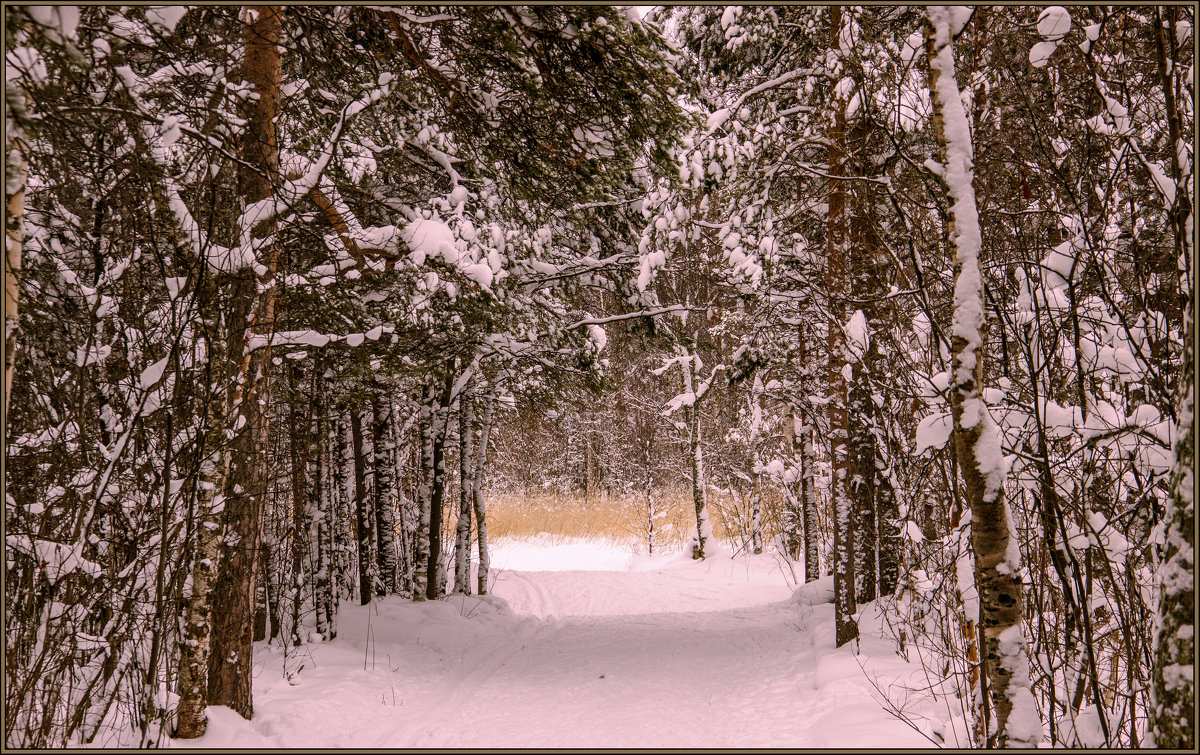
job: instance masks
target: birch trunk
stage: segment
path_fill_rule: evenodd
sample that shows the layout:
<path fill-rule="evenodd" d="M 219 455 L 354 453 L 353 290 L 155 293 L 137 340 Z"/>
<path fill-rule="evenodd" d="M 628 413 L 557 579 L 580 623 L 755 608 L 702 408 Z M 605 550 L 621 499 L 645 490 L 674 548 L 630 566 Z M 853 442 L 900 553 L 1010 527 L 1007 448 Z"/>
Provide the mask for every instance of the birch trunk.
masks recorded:
<path fill-rule="evenodd" d="M 971 136 L 956 79 L 949 7 L 927 8 L 927 48 L 934 129 L 938 140 L 945 189 L 950 200 L 948 222 L 956 269 L 952 331 L 953 360 L 950 386 L 955 448 L 972 514 L 971 537 L 979 599 L 979 623 L 984 645 L 983 667 L 996 726 L 980 744 L 988 747 L 1035 746 L 1041 740 L 1041 725 L 1029 679 L 1029 665 L 1022 623 L 1024 602 L 1019 548 L 1012 534 L 1011 516 L 1002 487 L 1007 470 L 998 431 L 980 395 L 982 329 L 984 316 L 981 271 L 978 257 L 982 244 L 973 180 Z"/>
<path fill-rule="evenodd" d="M 490 386 L 486 396 L 478 444 L 475 450 L 475 467 L 472 482 L 474 509 L 477 531 L 478 565 L 477 588 L 479 596 L 488 594 L 490 559 L 488 548 L 486 505 L 483 489 L 484 475 L 486 470 L 487 452 L 493 420 L 495 400 L 495 388 Z"/>
<path fill-rule="evenodd" d="M 701 429 L 700 397 L 697 392 L 695 369 L 696 356 L 686 347 L 679 347 L 681 371 L 684 393 L 692 395 L 692 402 L 685 407 L 685 422 L 689 431 L 689 451 L 691 466 L 692 495 L 696 526 L 692 535 L 691 546 L 692 558 L 696 560 L 706 558 L 708 540 L 711 536 L 711 525 L 708 517 L 705 473 Z"/>
<path fill-rule="evenodd" d="M 429 578 L 425 593 L 429 599 L 439 599 L 444 593 L 444 583 L 445 569 L 442 563 L 442 551 L 443 504 L 445 480 L 444 445 L 448 427 L 450 399 L 453 386 L 452 370 L 448 370 L 434 414 L 432 454 L 432 490 L 430 496 L 429 554 L 427 573 Z"/>
<path fill-rule="evenodd" d="M 879 594 L 885 597 L 893 595 L 898 587 L 901 568 L 901 541 L 899 506 L 891 476 L 891 469 L 881 458 L 877 462 L 875 493 L 878 540 L 878 550 Z"/>
<path fill-rule="evenodd" d="M 1174 465 L 1168 502 L 1164 516 L 1164 545 L 1156 578 L 1162 589 L 1156 617 L 1151 715 L 1152 746 L 1193 751 L 1196 746 L 1195 729 L 1194 546 L 1195 444 L 1194 411 L 1195 351 L 1194 252 L 1193 177 L 1177 94 L 1176 87 L 1184 89 L 1179 62 L 1173 59 L 1175 50 L 1180 49 L 1177 37 L 1178 8 L 1156 9 L 1156 49 L 1173 150 L 1172 175 L 1176 183 L 1176 201 L 1170 209 L 1185 306 L 1184 313 L 1182 369 L 1178 384 L 1178 406 Z M 1191 100 L 1191 93 L 1184 91 L 1184 101 Z M 1160 21 L 1165 11 L 1166 23 Z"/>
<path fill-rule="evenodd" d="M 191 739 L 203 736 L 206 732 L 207 718 L 206 711 L 211 628 L 210 593 L 218 572 L 222 549 L 223 532 L 224 484 L 228 461 L 223 422 L 224 410 L 222 398 L 210 397 L 207 409 L 207 432 L 201 451 L 204 456 L 199 468 L 197 479 L 195 534 L 196 541 L 191 590 L 183 605 L 183 640 L 180 645 L 176 738 Z"/>
<path fill-rule="evenodd" d="M 330 526 L 334 545 L 331 555 L 334 560 L 334 572 L 331 576 L 335 600 L 344 595 L 348 597 L 354 593 L 356 567 L 350 557 L 348 543 L 354 536 L 347 533 L 356 521 L 354 509 L 352 434 L 347 420 L 339 410 L 331 428 L 334 444 L 331 460 L 334 479 L 331 486 L 333 521 Z"/>
<path fill-rule="evenodd" d="M 487 502 L 484 496 L 484 474 L 487 470 L 487 444 L 492 434 L 492 414 L 496 405 L 496 388 L 488 387 L 484 403 L 484 419 L 479 431 L 479 442 L 475 449 L 475 470 L 472 476 L 472 487 L 475 512 L 475 524 L 479 553 L 479 573 L 475 583 L 480 595 L 487 595 L 488 572 L 492 567 L 492 560 L 487 551 Z"/>
<path fill-rule="evenodd" d="M 819 544 L 816 528 L 817 517 L 815 477 L 815 451 L 814 428 L 811 422 L 804 420 L 793 407 L 792 423 L 799 450 L 799 500 L 798 505 L 803 536 L 804 564 L 805 583 L 820 579 Z M 802 318 L 799 328 L 798 339 L 799 345 L 798 356 L 802 366 L 801 380 L 807 389 L 813 376 L 805 358 L 809 351 L 808 340 L 811 332 Z"/>
<path fill-rule="evenodd" d="M 801 480 L 798 474 L 790 485 L 785 479 L 782 489 L 784 496 L 784 508 L 781 522 L 782 530 L 779 541 L 790 567 L 801 558 L 803 549 L 803 535 L 801 527 L 802 516 L 801 511 Z M 799 446 L 797 438 L 800 424 L 795 407 L 789 407 L 788 417 L 784 423 L 787 456 L 792 465 L 791 470 L 799 471 Z"/>
<path fill-rule="evenodd" d="M 1194 511 L 1195 477 L 1194 381 L 1195 377 L 1194 316 L 1193 303 L 1185 309 L 1183 367 L 1179 385 L 1180 397 L 1175 448 L 1176 459 L 1173 470 L 1168 501 L 1163 521 L 1164 543 L 1156 579 L 1161 588 L 1155 626 L 1151 716 L 1152 747 L 1195 750 L 1195 650 L 1194 625 L 1195 620 L 1194 575 L 1195 516 Z M 1193 290 L 1189 279 L 1186 290 Z"/>
<path fill-rule="evenodd" d="M 850 429 L 848 440 L 848 464 L 852 527 L 854 531 L 855 550 L 856 602 L 865 603 L 877 598 L 876 563 L 876 526 L 875 493 L 876 460 L 875 437 L 872 430 L 875 418 L 870 394 L 865 355 L 853 362 L 849 399 L 848 422 Z"/>
<path fill-rule="evenodd" d="M 14 82 L 7 82 L 5 94 L 5 215 L 4 308 L 5 334 L 4 359 L 4 415 L 7 419 L 19 329 L 20 276 L 23 264 L 24 222 L 24 201 L 26 185 L 26 169 L 21 146 L 25 136 L 20 122 L 25 116 L 24 95 Z"/>
<path fill-rule="evenodd" d="M 803 496 L 802 503 L 805 559 L 805 582 L 811 582 L 820 578 L 819 538 L 817 530 L 817 507 L 815 477 L 815 428 L 806 424 L 802 439 L 801 450 L 801 476 Z"/>
<path fill-rule="evenodd" d="M 397 429 L 394 435 L 396 439 L 396 470 L 395 475 L 399 504 L 400 520 L 399 524 L 400 558 L 398 565 L 401 593 L 410 597 L 414 594 L 414 577 L 416 553 L 417 529 L 420 516 L 414 472 L 420 473 L 420 410 L 412 415 L 404 430 Z M 412 423 L 416 423 L 418 443 L 410 445 L 409 438 Z M 393 407 L 393 416 L 398 427 L 399 407 Z M 413 456 L 415 463 L 411 464 L 406 460 Z"/>
<path fill-rule="evenodd" d="M 456 530 L 455 573 L 454 592 L 469 595 L 471 591 L 470 578 L 470 562 L 471 522 L 474 499 L 473 473 L 474 469 L 474 431 L 473 427 L 474 403 L 472 398 L 473 380 L 469 380 L 459 399 L 460 470 L 460 499 Z"/>

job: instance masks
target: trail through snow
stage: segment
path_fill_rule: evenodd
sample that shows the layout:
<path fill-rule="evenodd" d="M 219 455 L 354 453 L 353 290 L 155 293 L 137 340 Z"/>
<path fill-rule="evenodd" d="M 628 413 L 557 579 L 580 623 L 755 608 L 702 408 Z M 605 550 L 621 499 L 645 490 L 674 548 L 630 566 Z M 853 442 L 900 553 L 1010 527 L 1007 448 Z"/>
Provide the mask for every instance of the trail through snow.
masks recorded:
<path fill-rule="evenodd" d="M 336 642 L 309 645 L 289 653 L 261 644 L 256 650 L 255 718 L 247 723 L 227 708 L 210 709 L 209 734 L 194 742 L 170 741 L 176 747 L 930 747 L 931 740 L 887 712 L 871 678 L 885 691 L 892 683 L 914 688 L 926 683 L 921 670 L 896 656 L 893 643 L 867 633 L 857 656 L 851 646 L 834 650 L 829 586 L 822 580 L 793 595 L 773 557 L 717 558 L 697 564 L 674 555 L 644 559 L 591 543 L 555 547 L 502 543 L 497 549 L 494 598 L 454 596 L 441 601 L 414 603 L 397 598 L 378 601 L 370 607 L 343 606 Z M 947 709 L 923 701 L 912 711 L 916 724 L 936 740 Z M 596 565 L 592 571 L 562 570 L 563 561 Z M 892 688 L 892 700 L 921 695 Z"/>

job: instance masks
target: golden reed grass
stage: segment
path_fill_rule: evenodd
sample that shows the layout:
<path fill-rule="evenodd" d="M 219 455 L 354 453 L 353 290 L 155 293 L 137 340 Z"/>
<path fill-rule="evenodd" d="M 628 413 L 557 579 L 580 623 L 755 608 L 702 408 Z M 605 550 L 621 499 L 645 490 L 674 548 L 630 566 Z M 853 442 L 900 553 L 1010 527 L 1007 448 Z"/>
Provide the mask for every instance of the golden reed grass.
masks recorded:
<path fill-rule="evenodd" d="M 603 539 L 621 542 L 646 542 L 648 533 L 645 496 L 601 493 L 587 496 L 547 492 L 528 495 L 492 493 L 488 496 L 488 531 L 490 539 L 527 539 L 536 537 L 553 542 L 571 539 Z M 689 539 L 696 525 L 690 491 L 674 491 L 655 496 L 655 547 L 677 548 Z M 709 494 L 710 519 L 715 536 L 727 543 L 742 538 L 740 529 L 730 503 Z M 769 540 L 774 522 L 769 501 L 764 524 Z"/>

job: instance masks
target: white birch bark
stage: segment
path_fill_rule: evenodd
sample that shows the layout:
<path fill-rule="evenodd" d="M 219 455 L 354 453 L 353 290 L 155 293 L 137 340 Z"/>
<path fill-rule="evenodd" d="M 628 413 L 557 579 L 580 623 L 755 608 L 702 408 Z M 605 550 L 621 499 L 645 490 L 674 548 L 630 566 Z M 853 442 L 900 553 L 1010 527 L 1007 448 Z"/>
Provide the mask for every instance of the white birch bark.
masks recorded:
<path fill-rule="evenodd" d="M 6 83 L 5 100 L 5 202 L 4 313 L 5 329 L 4 362 L 4 416 L 7 418 L 19 329 L 20 275 L 23 263 L 24 223 L 24 202 L 26 183 L 26 168 L 21 148 L 24 135 L 18 121 L 24 110 L 24 95 L 14 83 Z"/>
<path fill-rule="evenodd" d="M 479 439 L 475 452 L 475 466 L 472 480 L 474 513 L 477 531 L 478 565 L 477 586 L 478 594 L 486 595 L 488 591 L 490 560 L 487 531 L 486 502 L 483 490 L 483 484 L 487 460 L 487 452 L 493 420 L 495 401 L 495 387 L 490 385 L 485 400 L 481 428 L 479 432 Z"/>
<path fill-rule="evenodd" d="M 930 39 L 930 90 L 942 162 L 941 173 L 950 202 L 950 232 L 956 268 L 952 330 L 954 353 L 950 388 L 956 450 L 972 510 L 971 537 L 979 596 L 980 625 L 984 636 L 984 669 L 995 714 L 995 728 L 980 745 L 1033 747 L 1040 741 L 1042 728 L 1030 682 L 1027 646 L 1022 627 L 1023 605 L 1020 553 L 1003 487 L 1008 468 L 1002 452 L 1000 434 L 983 401 L 979 384 L 984 312 L 979 254 L 983 244 L 973 183 L 973 150 L 970 131 L 956 79 L 952 35 L 955 21 L 952 8 L 930 6 L 927 10 L 927 33 Z"/>
<path fill-rule="evenodd" d="M 474 413 L 473 388 L 474 382 L 472 378 L 464 387 L 459 399 L 460 474 L 459 499 L 459 508 L 456 526 L 456 540 L 454 592 L 469 595 L 471 591 L 470 578 L 470 558 L 471 522 L 474 499 L 474 431 L 473 427 Z"/>

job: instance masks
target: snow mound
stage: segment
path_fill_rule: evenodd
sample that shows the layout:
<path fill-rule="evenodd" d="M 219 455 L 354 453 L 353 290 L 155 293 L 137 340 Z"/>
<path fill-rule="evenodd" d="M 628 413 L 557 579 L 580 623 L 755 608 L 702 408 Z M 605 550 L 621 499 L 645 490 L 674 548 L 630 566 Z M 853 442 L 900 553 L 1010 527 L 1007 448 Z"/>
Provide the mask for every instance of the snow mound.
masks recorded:
<path fill-rule="evenodd" d="M 834 578 L 831 574 L 798 587 L 793 593 L 790 600 L 804 606 L 808 606 L 832 603 L 834 599 Z"/>

